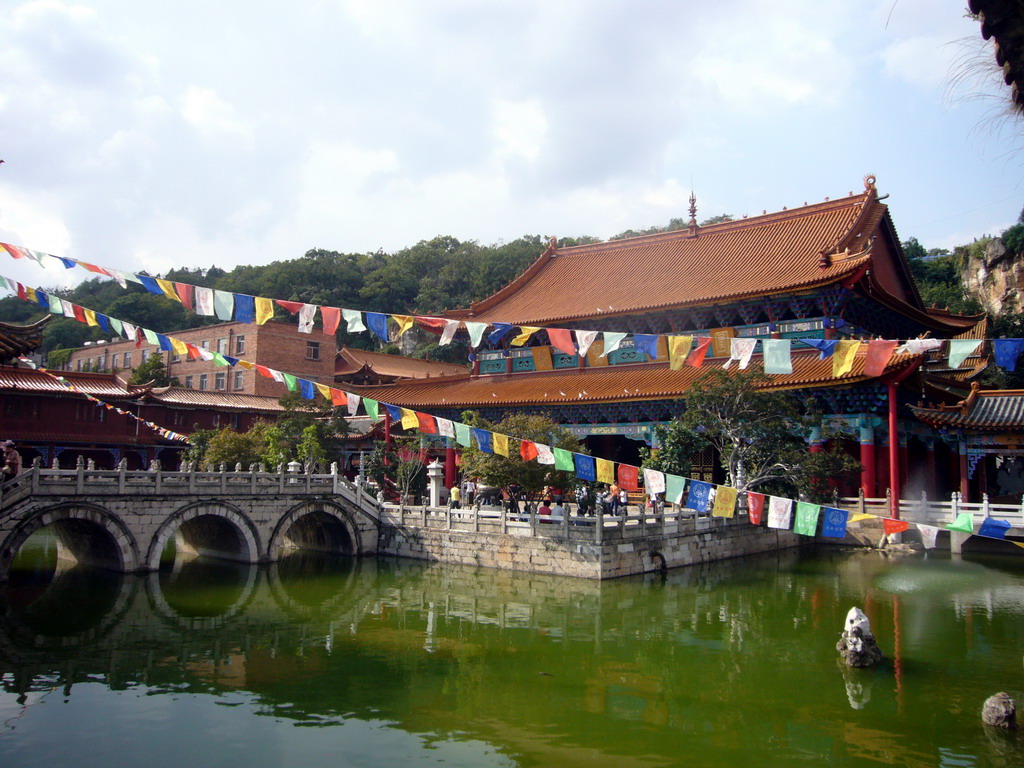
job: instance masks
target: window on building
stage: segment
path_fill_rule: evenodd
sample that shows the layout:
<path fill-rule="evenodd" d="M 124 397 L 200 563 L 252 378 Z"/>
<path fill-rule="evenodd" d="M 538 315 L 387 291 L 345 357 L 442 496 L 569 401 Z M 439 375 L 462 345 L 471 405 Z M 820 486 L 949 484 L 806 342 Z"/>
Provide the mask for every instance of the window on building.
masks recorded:
<path fill-rule="evenodd" d="M 105 421 L 105 408 L 99 407 L 88 401 L 76 401 L 76 408 L 75 417 L 77 421 L 92 422 L 101 422 Z"/>
<path fill-rule="evenodd" d="M 126 369 L 131 368 L 131 352 L 123 352 L 123 367 Z"/>
<path fill-rule="evenodd" d="M 307 341 L 306 346 L 306 359 L 311 360 L 320 360 L 320 342 Z"/>
<path fill-rule="evenodd" d="M 228 337 L 222 337 L 217 339 L 216 344 L 216 351 L 221 354 L 228 354 Z"/>
<path fill-rule="evenodd" d="M 235 337 L 235 355 L 239 356 L 245 353 L 245 335 L 239 335 Z"/>
<path fill-rule="evenodd" d="M 172 353 L 170 357 L 170 362 L 173 363 L 179 362 L 180 358 L 180 356 L 176 353 Z"/>
<path fill-rule="evenodd" d="M 199 389 L 203 391 L 208 389 L 208 374 L 201 374 L 199 377 Z"/>
<path fill-rule="evenodd" d="M 189 375 L 185 377 L 185 381 L 184 385 L 186 388 L 193 389 L 193 376 Z"/>
<path fill-rule="evenodd" d="M 233 375 L 233 390 L 242 390 L 244 387 L 244 371 L 235 371 Z"/>
<path fill-rule="evenodd" d="M 145 363 L 151 354 L 152 351 L 148 349 L 141 349 L 141 363 Z"/>
<path fill-rule="evenodd" d="M 200 344 L 201 348 L 208 351 L 210 347 L 210 343 L 209 340 L 202 340 Z"/>
<path fill-rule="evenodd" d="M 76 360 L 76 371 L 81 372 L 83 367 L 83 362 L 81 358 L 80 358 Z"/>
<path fill-rule="evenodd" d="M 226 379 L 227 377 L 225 372 L 219 372 L 215 374 L 215 390 L 222 391 L 226 389 Z"/>

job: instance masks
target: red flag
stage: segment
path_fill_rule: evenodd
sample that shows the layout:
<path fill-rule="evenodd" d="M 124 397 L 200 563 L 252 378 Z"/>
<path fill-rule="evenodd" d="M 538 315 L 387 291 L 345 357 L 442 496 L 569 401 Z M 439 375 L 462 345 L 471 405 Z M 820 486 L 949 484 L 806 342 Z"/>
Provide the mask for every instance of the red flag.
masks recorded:
<path fill-rule="evenodd" d="M 22 283 L 18 282 L 17 285 L 17 295 L 20 300 L 28 301 L 28 296 L 26 288 Z"/>
<path fill-rule="evenodd" d="M 875 377 L 881 376 L 897 344 L 896 340 L 873 340 L 868 342 L 864 370 L 864 375 Z"/>
<path fill-rule="evenodd" d="M 303 306 L 303 302 L 287 301 L 278 299 L 274 302 L 292 314 L 295 314 L 301 310 Z"/>
<path fill-rule="evenodd" d="M 525 461 L 530 461 L 538 457 L 539 453 L 535 443 L 532 441 L 522 439 L 520 449 L 520 456 Z"/>
<path fill-rule="evenodd" d="M 340 308 L 321 306 L 320 308 L 323 325 L 323 333 L 327 335 L 334 335 L 340 323 L 341 317 L 341 312 Z"/>
<path fill-rule="evenodd" d="M 194 309 L 193 296 L 195 287 L 189 284 L 175 282 L 174 285 L 176 293 L 184 306 L 192 312 Z"/>
<path fill-rule="evenodd" d="M 188 357 L 193 360 L 198 360 L 202 357 L 198 348 L 191 343 L 185 342 L 186 347 L 188 352 Z"/>
<path fill-rule="evenodd" d="M 256 364 L 255 368 L 261 375 L 267 378 L 273 378 L 273 374 L 271 373 L 270 369 L 264 366 Z"/>
<path fill-rule="evenodd" d="M 6 243 L 2 243 L 3 247 L 9 252 L 12 257 L 16 259 L 20 259 L 25 258 L 25 254 L 17 247 Z"/>
<path fill-rule="evenodd" d="M 571 331 L 567 329 L 556 329 L 551 328 L 546 329 L 551 345 L 560 351 L 568 355 L 575 355 L 577 350 L 574 344 Z"/>
<path fill-rule="evenodd" d="M 617 473 L 618 485 L 622 488 L 628 491 L 639 491 L 638 476 L 638 468 L 630 465 L 618 463 Z"/>
<path fill-rule="evenodd" d="M 105 268 L 82 261 L 78 261 L 77 264 L 88 271 L 108 276 L 110 276 L 110 274 Z"/>
<path fill-rule="evenodd" d="M 751 492 L 747 492 L 747 499 L 749 520 L 752 525 L 761 525 L 764 502 L 764 495 L 759 493 Z"/>
<path fill-rule="evenodd" d="M 344 391 L 334 388 L 330 388 L 332 404 L 335 406 L 347 406 L 348 401 L 347 399 L 347 395 Z"/>
<path fill-rule="evenodd" d="M 687 358 L 687 365 L 698 368 L 702 366 L 706 355 L 712 341 L 711 337 L 699 338 L 697 345 Z"/>
<path fill-rule="evenodd" d="M 906 531 L 909 527 L 909 522 L 891 519 L 887 518 L 883 520 L 883 526 L 885 535 L 889 535 Z"/>
<path fill-rule="evenodd" d="M 437 434 L 437 428 L 435 419 L 432 415 L 416 411 L 416 415 L 419 425 L 419 432 L 426 434 Z"/>
<path fill-rule="evenodd" d="M 87 321 L 84 312 L 83 307 L 73 304 L 73 312 L 76 320 L 82 323 L 86 323 Z"/>

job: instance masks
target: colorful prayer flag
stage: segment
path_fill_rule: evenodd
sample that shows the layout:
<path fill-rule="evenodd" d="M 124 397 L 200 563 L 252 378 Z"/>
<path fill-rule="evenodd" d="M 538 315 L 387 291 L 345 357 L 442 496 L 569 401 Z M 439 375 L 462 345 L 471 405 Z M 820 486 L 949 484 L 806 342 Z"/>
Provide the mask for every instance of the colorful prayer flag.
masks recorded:
<path fill-rule="evenodd" d="M 615 467 L 614 462 L 604 459 L 596 458 L 596 471 L 597 481 L 609 485 L 615 482 Z"/>
<path fill-rule="evenodd" d="M 817 524 L 821 509 L 820 505 L 809 503 L 811 502 L 797 502 L 796 517 L 793 529 L 795 533 L 807 536 L 814 536 L 816 532 Z"/>
<path fill-rule="evenodd" d="M 762 521 L 765 498 L 764 494 L 748 491 L 746 495 L 747 497 L 747 506 L 749 521 L 752 525 L 761 525 Z"/>
<path fill-rule="evenodd" d="M 669 336 L 668 341 L 670 368 L 672 370 L 680 370 L 684 364 L 693 344 L 693 336 Z"/>
<path fill-rule="evenodd" d="M 507 457 L 509 456 L 509 451 L 508 436 L 501 433 L 492 433 L 492 444 L 495 454 Z"/>
<path fill-rule="evenodd" d="M 763 339 L 762 342 L 764 370 L 766 374 L 778 375 L 791 374 L 793 370 L 791 354 L 791 339 Z"/>
<path fill-rule="evenodd" d="M 596 461 L 594 457 L 577 453 L 574 456 L 575 471 L 577 478 L 592 482 L 596 481 Z"/>
<path fill-rule="evenodd" d="M 789 529 L 791 525 L 792 509 L 792 500 L 787 498 L 771 496 L 769 499 L 769 510 L 767 527 L 777 529 Z"/>
<path fill-rule="evenodd" d="M 894 340 L 872 340 L 867 342 L 867 350 L 864 367 L 864 373 L 866 376 L 877 377 L 883 374 L 887 365 L 898 342 Z"/>
<path fill-rule="evenodd" d="M 861 346 L 861 342 L 856 340 L 839 340 L 835 348 L 833 358 L 833 377 L 840 377 L 847 374 L 851 371 L 857 352 Z"/>
<path fill-rule="evenodd" d="M 555 462 L 554 467 L 558 470 L 573 472 L 575 471 L 575 463 L 573 457 L 573 453 L 565 449 L 554 447 L 553 450 Z"/>
<path fill-rule="evenodd" d="M 822 536 L 833 538 L 845 538 L 847 531 L 847 527 L 848 511 L 837 508 L 825 507 L 822 531 Z"/>
<path fill-rule="evenodd" d="M 617 468 L 617 476 L 618 484 L 622 489 L 635 492 L 639 490 L 638 468 L 632 465 L 620 463 Z"/>
<path fill-rule="evenodd" d="M 734 487 L 719 485 L 717 489 L 712 510 L 712 515 L 716 517 L 729 518 L 733 518 L 735 513 L 735 509 L 738 492 Z"/>
<path fill-rule="evenodd" d="M 706 512 L 709 504 L 712 487 L 710 483 L 694 480 L 689 483 L 689 491 L 685 507 L 700 512 Z"/>

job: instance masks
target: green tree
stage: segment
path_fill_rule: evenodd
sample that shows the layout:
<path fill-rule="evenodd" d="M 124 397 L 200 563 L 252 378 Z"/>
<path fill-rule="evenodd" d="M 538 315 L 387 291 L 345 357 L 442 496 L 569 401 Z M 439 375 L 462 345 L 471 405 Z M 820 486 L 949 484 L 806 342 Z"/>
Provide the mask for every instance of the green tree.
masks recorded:
<path fill-rule="evenodd" d="M 811 401 L 799 402 L 792 393 L 768 389 L 769 379 L 765 374 L 755 371 L 731 373 L 720 369 L 709 372 L 696 381 L 687 393 L 686 410 L 680 421 L 685 428 L 698 432 L 716 449 L 728 477 L 727 483 L 740 490 L 751 489 L 775 491 L 822 500 L 827 497 L 829 481 L 859 468 L 859 464 L 842 451 L 838 439 L 841 435 L 828 427 Z M 806 440 L 816 429 L 820 440 L 827 444 L 827 450 L 811 454 Z"/>
<path fill-rule="evenodd" d="M 427 485 L 425 454 L 419 447 L 419 437 L 393 437 L 390 451 L 384 441 L 377 441 L 372 452 L 366 459 L 365 468 L 368 475 L 390 500 L 404 499 L 425 494 Z"/>
<path fill-rule="evenodd" d="M 676 419 L 666 424 L 656 425 L 654 429 L 657 448 L 652 450 L 641 446 L 640 453 L 643 467 L 662 471 L 684 477 L 689 477 L 692 469 L 692 457 L 709 445 L 706 437 L 699 431 L 688 428 Z"/>
<path fill-rule="evenodd" d="M 229 471 L 234 469 L 237 464 L 241 464 L 243 470 L 247 470 L 251 465 L 259 462 L 264 445 L 263 430 L 266 426 L 264 422 L 259 422 L 245 432 L 237 432 L 228 428 L 219 429 L 210 439 L 203 458 L 206 463 L 218 467 L 222 462 Z"/>
<path fill-rule="evenodd" d="M 580 453 L 585 453 L 576 437 L 548 417 L 538 415 L 516 414 L 507 416 L 500 422 L 493 424 L 472 411 L 462 413 L 462 420 L 469 425 L 510 436 L 509 457 L 484 453 L 473 447 L 463 448 L 461 466 L 464 474 L 479 478 L 484 484 L 508 490 L 513 486 L 518 486 L 531 497 L 536 496 L 549 484 L 566 489 L 574 487 L 576 480 L 573 472 L 555 470 L 552 466 L 540 464 L 535 460 L 524 461 L 520 454 L 520 440 L 525 439 Z"/>
<path fill-rule="evenodd" d="M 169 377 L 162 354 L 154 353 L 134 369 L 133 373 L 128 384 L 139 385 L 150 383 L 157 387 L 180 386 L 179 380 L 175 377 Z"/>

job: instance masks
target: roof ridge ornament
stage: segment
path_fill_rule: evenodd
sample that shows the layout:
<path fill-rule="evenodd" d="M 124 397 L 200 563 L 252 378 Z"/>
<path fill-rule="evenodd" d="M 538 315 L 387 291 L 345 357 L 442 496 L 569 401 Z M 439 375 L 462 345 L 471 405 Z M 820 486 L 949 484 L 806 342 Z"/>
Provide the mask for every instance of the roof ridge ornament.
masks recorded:
<path fill-rule="evenodd" d="M 696 219 L 697 208 L 695 192 L 691 189 L 691 194 L 689 198 L 689 208 L 690 220 L 688 226 L 688 232 L 691 237 L 698 237 L 698 227 Z"/>
<path fill-rule="evenodd" d="M 875 174 L 869 172 L 864 178 L 865 192 L 871 191 L 875 191 L 877 194 L 876 182 L 877 180 Z"/>

